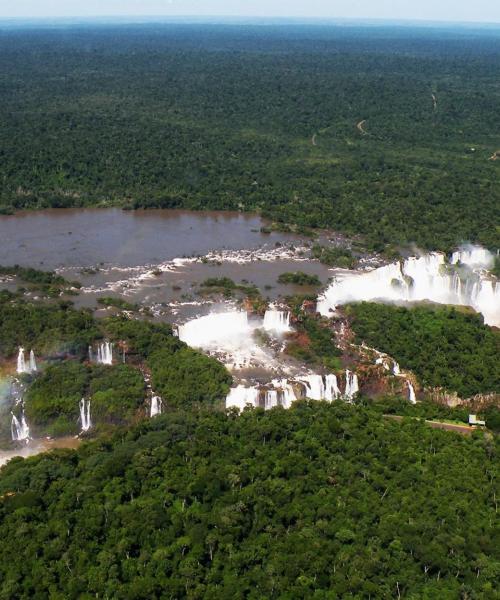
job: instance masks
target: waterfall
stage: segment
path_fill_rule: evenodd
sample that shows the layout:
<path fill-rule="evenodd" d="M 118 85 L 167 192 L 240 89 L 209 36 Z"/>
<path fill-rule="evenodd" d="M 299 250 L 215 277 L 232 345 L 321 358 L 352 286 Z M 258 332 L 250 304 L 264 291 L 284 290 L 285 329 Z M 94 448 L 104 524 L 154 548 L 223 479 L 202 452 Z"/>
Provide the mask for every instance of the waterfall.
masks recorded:
<path fill-rule="evenodd" d="M 452 254 L 451 264 L 460 264 L 478 268 L 490 269 L 494 266 L 495 259 L 494 255 L 484 248 L 476 246 L 468 246 L 460 249 Z"/>
<path fill-rule="evenodd" d="M 30 433 L 29 427 L 26 421 L 25 415 L 23 410 L 20 421 L 12 412 L 11 432 L 13 441 L 26 441 L 29 439 Z"/>
<path fill-rule="evenodd" d="M 395 361 L 394 360 L 393 367 L 393 374 L 396 376 L 400 376 L 401 374 L 401 370 L 399 364 Z"/>
<path fill-rule="evenodd" d="M 344 395 L 346 399 L 352 400 L 359 391 L 359 387 L 358 376 L 350 371 L 346 369 L 346 384 L 345 391 Z"/>
<path fill-rule="evenodd" d="M 231 312 L 214 313 L 192 320 L 178 327 L 179 339 L 191 346 L 199 348 L 217 347 L 221 345 L 226 345 L 225 341 L 230 345 L 236 345 L 241 344 L 243 339 L 248 344 L 248 338 L 251 334 L 252 330 L 248 322 L 248 317 L 246 312 L 242 311 L 229 311 Z"/>
<path fill-rule="evenodd" d="M 306 376 L 300 378 L 304 385 L 306 393 L 306 397 L 313 400 L 325 400 L 325 387 L 322 376 L 313 374 Z"/>
<path fill-rule="evenodd" d="M 82 433 L 88 431 L 92 426 L 90 411 L 90 400 L 86 401 L 83 397 L 80 403 L 80 420 Z"/>
<path fill-rule="evenodd" d="M 97 363 L 105 365 L 113 365 L 113 349 L 114 345 L 109 342 L 104 342 L 98 346 L 97 355 Z"/>
<path fill-rule="evenodd" d="M 414 388 L 411 382 L 409 381 L 407 381 L 408 387 L 409 399 L 410 403 L 415 404 L 416 404 L 416 396 Z"/>
<path fill-rule="evenodd" d="M 94 362 L 94 360 L 93 351 L 91 346 L 89 346 L 88 349 L 88 354 L 89 362 Z"/>
<path fill-rule="evenodd" d="M 32 373 L 37 371 L 37 366 L 34 351 L 32 350 L 30 351 L 29 368 L 30 372 Z"/>
<path fill-rule="evenodd" d="M 291 407 L 292 403 L 296 401 L 297 399 L 293 385 L 289 383 L 287 379 L 277 379 L 272 381 L 272 384 L 274 388 L 279 390 L 281 396 L 281 400 L 280 405 L 287 409 Z"/>
<path fill-rule="evenodd" d="M 151 418 L 161 414 L 162 410 L 162 399 L 158 396 L 153 396 L 151 400 L 151 405 L 150 416 Z"/>
<path fill-rule="evenodd" d="M 23 347 L 20 346 L 17 359 L 17 374 L 28 374 L 36 372 L 37 368 L 34 351 L 32 349 L 30 352 L 29 359 L 30 360 L 26 361 L 25 356 L 25 351 Z"/>
<path fill-rule="evenodd" d="M 269 410 L 279 405 L 278 398 L 278 391 L 274 390 L 268 390 L 270 391 L 266 391 L 265 398 L 265 410 Z"/>
<path fill-rule="evenodd" d="M 394 263 L 366 272 L 349 272 L 338 277 L 318 300 L 318 311 L 325 316 L 329 316 L 336 307 L 350 302 L 383 300 L 397 303 L 429 300 L 435 303 L 470 306 L 484 315 L 485 323 L 500 326 L 500 283 L 481 273 L 475 272 L 472 267 L 489 264 L 481 254 L 487 252 L 482 249 L 476 249 L 454 255 L 451 260 L 461 261 L 464 266 L 458 274 L 456 268 L 447 263 L 444 254 L 432 253 L 419 257 L 410 257 L 402 263 Z"/>
<path fill-rule="evenodd" d="M 274 309 L 270 309 L 265 312 L 263 326 L 266 331 L 272 331 L 278 333 L 285 333 L 291 331 L 290 322 L 290 312 L 280 311 Z"/>
<path fill-rule="evenodd" d="M 24 348 L 20 347 L 19 350 L 17 360 L 17 373 L 21 374 L 27 372 L 27 368 L 25 360 L 24 352 Z"/>
<path fill-rule="evenodd" d="M 242 410 L 249 404 L 257 408 L 260 393 L 258 388 L 254 387 L 248 388 L 242 385 L 238 385 L 237 387 L 231 389 L 226 399 L 226 408 L 235 407 Z"/>
<path fill-rule="evenodd" d="M 330 401 L 335 400 L 341 396 L 341 392 L 339 388 L 337 378 L 334 374 L 326 375 L 325 382 L 325 400 Z"/>

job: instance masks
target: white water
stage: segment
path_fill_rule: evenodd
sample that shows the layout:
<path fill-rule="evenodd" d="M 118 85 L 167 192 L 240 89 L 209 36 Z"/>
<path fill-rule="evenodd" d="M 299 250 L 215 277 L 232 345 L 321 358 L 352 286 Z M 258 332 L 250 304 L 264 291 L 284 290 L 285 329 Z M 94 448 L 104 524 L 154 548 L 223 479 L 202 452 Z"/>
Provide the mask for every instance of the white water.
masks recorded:
<path fill-rule="evenodd" d="M 152 418 L 156 416 L 161 414 L 162 410 L 162 399 L 158 396 L 153 396 L 151 400 L 150 418 L 151 417 Z"/>
<path fill-rule="evenodd" d="M 280 311 L 274 309 L 270 309 L 265 312 L 263 326 L 266 331 L 272 331 L 280 334 L 285 333 L 291 331 L 290 322 L 290 312 Z"/>
<path fill-rule="evenodd" d="M 267 390 L 265 396 L 265 410 L 269 410 L 278 406 L 279 404 L 278 390 Z"/>
<path fill-rule="evenodd" d="M 238 385 L 237 387 L 231 389 L 226 399 L 226 408 L 230 408 L 235 407 L 242 411 L 248 404 L 254 407 L 258 406 L 259 392 L 258 388 L 254 387 L 248 388 L 242 385 Z"/>
<path fill-rule="evenodd" d="M 476 246 L 467 246 L 469 247 L 464 247 L 452 254 L 451 264 L 461 264 L 476 268 L 490 269 L 493 267 L 495 259 L 493 254 L 484 248 Z"/>
<path fill-rule="evenodd" d="M 35 372 L 37 371 L 37 367 L 35 355 L 33 350 L 30 351 L 29 368 L 31 373 Z"/>
<path fill-rule="evenodd" d="M 352 400 L 359 391 L 359 387 L 358 376 L 350 371 L 346 369 L 346 386 L 344 395 L 347 399 Z"/>
<path fill-rule="evenodd" d="M 230 312 L 213 313 L 190 321 L 183 325 L 179 326 L 178 331 L 179 339 L 184 342 L 193 347 L 204 348 L 218 348 L 222 346 L 238 347 L 251 336 L 253 329 L 249 324 L 247 313 L 243 311 L 228 311 Z"/>
<path fill-rule="evenodd" d="M 12 441 L 25 441 L 29 439 L 30 433 L 29 427 L 26 420 L 25 415 L 23 410 L 20 421 L 12 412 L 12 421 L 11 425 Z"/>
<path fill-rule="evenodd" d="M 98 346 L 96 361 L 98 364 L 109 365 L 113 365 L 113 351 L 114 345 L 109 342 L 104 342 Z M 89 351 L 89 358 L 92 358 L 92 353 L 90 348 Z"/>
<path fill-rule="evenodd" d="M 338 306 L 355 301 L 372 301 L 381 300 L 391 302 L 431 301 L 436 303 L 469 306 L 482 313 L 487 324 L 500 326 L 500 283 L 488 277 L 482 272 L 473 272 L 471 266 L 484 268 L 484 264 L 489 264 L 484 249 L 475 249 L 455 254 L 456 261 L 461 256 L 463 266 L 456 269 L 446 262 L 446 258 L 443 254 L 433 253 L 420 257 L 410 257 L 402 263 L 393 263 L 368 272 L 349 272 L 337 278 L 318 300 L 318 311 L 327 317 Z"/>
<path fill-rule="evenodd" d="M 80 418 L 81 430 L 84 432 L 88 431 L 92 426 L 90 410 L 90 400 L 85 400 L 83 397 L 80 403 Z"/>
<path fill-rule="evenodd" d="M 408 386 L 409 400 L 412 404 L 416 404 L 416 396 L 414 388 L 411 382 L 409 381 L 407 381 Z"/>
<path fill-rule="evenodd" d="M 341 392 L 339 388 L 337 378 L 334 374 L 326 375 L 325 382 L 325 400 L 329 401 L 333 401 L 341 396 Z"/>
<path fill-rule="evenodd" d="M 20 347 L 19 350 L 17 360 L 17 373 L 20 374 L 33 373 L 37 371 L 37 367 L 36 362 L 35 355 L 33 350 L 30 351 L 29 361 L 27 362 L 25 358 L 25 353 L 24 348 Z"/>
<path fill-rule="evenodd" d="M 325 387 L 323 379 L 320 375 L 310 375 L 302 377 L 300 380 L 303 382 L 306 392 L 306 397 L 311 399 L 320 401 L 325 399 Z"/>
<path fill-rule="evenodd" d="M 287 409 L 291 407 L 292 403 L 296 401 L 297 397 L 293 385 L 286 379 L 277 379 L 272 381 L 273 387 L 279 391 L 281 395 L 281 405 Z"/>

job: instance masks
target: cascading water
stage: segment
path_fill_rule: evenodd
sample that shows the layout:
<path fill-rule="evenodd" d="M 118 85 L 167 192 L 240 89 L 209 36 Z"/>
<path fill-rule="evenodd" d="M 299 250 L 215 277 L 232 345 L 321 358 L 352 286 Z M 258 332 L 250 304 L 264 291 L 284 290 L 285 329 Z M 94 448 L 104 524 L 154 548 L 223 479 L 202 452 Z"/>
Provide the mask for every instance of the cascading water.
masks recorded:
<path fill-rule="evenodd" d="M 337 378 L 334 374 L 326 375 L 325 382 L 325 400 L 330 401 L 335 400 L 341 396 L 341 392 L 339 387 Z"/>
<path fill-rule="evenodd" d="M 30 351 L 29 359 L 30 360 L 26 361 L 25 356 L 25 352 L 24 348 L 20 347 L 19 350 L 17 360 L 17 374 L 28 374 L 36 372 L 37 370 L 35 355 L 33 350 Z"/>
<path fill-rule="evenodd" d="M 470 247 L 465 247 L 453 253 L 450 262 L 453 264 L 461 264 L 477 268 L 490 269 L 494 266 L 495 259 L 493 254 L 484 248 L 476 246 L 468 246 Z"/>
<path fill-rule="evenodd" d="M 410 403 L 415 404 L 416 404 L 416 396 L 414 388 L 411 382 L 407 380 L 409 399 Z"/>
<path fill-rule="evenodd" d="M 297 400 L 296 394 L 293 385 L 286 379 L 277 380 L 272 380 L 272 384 L 275 389 L 279 390 L 281 397 L 281 405 L 287 409 L 291 407 L 292 403 Z"/>
<path fill-rule="evenodd" d="M 99 364 L 108 365 L 113 365 L 113 351 L 114 345 L 109 342 L 104 342 L 98 346 L 96 362 Z"/>
<path fill-rule="evenodd" d="M 20 421 L 12 412 L 11 432 L 13 441 L 26 441 L 29 439 L 30 433 L 29 427 L 26 420 L 25 415 L 23 410 Z"/>
<path fill-rule="evenodd" d="M 284 333 L 291 331 L 290 322 L 290 312 L 280 311 L 274 309 L 270 309 L 265 312 L 263 326 L 266 331 L 271 331 L 279 334 Z"/>
<path fill-rule="evenodd" d="M 300 378 L 305 387 L 306 397 L 310 399 L 319 401 L 325 399 L 325 387 L 322 376 L 313 374 L 311 375 L 304 376 Z"/>
<path fill-rule="evenodd" d="M 235 407 L 242 411 L 249 403 L 252 406 L 257 407 L 260 393 L 259 389 L 255 387 L 248 388 L 242 385 L 238 385 L 237 387 L 231 389 L 226 399 L 226 408 Z"/>
<path fill-rule="evenodd" d="M 27 372 L 27 368 L 25 360 L 24 352 L 24 348 L 20 347 L 19 350 L 17 360 L 17 373 L 21 374 Z"/>
<path fill-rule="evenodd" d="M 150 417 L 152 418 L 156 416 L 161 414 L 162 410 L 162 400 L 160 397 L 155 395 L 151 398 L 151 402 Z"/>
<path fill-rule="evenodd" d="M 400 366 L 398 363 L 394 361 L 393 366 L 393 374 L 396 376 L 400 376 L 401 372 Z"/>
<path fill-rule="evenodd" d="M 80 417 L 81 431 L 85 432 L 89 430 L 92 426 L 90 410 L 90 400 L 85 400 L 83 397 L 80 403 Z"/>
<path fill-rule="evenodd" d="M 382 300 L 392 302 L 407 302 L 427 300 L 438 303 L 470 306 L 483 314 L 486 323 L 492 325 L 500 325 L 500 284 L 482 273 L 475 272 L 469 265 L 478 266 L 474 261 L 483 261 L 478 264 L 483 267 L 487 260 L 479 256 L 485 250 L 476 248 L 462 255 L 461 267 L 452 266 L 446 262 L 446 257 L 439 253 L 433 253 L 420 257 L 410 257 L 402 263 L 393 263 L 368 272 L 353 272 L 345 274 L 336 279 L 318 300 L 318 311 L 326 317 L 338 306 L 351 302 Z M 458 254 L 454 259 L 459 260 Z"/>
<path fill-rule="evenodd" d="M 265 410 L 269 410 L 279 405 L 278 398 L 278 391 L 276 390 L 267 390 L 265 396 Z"/>
<path fill-rule="evenodd" d="M 29 368 L 31 373 L 35 372 L 37 371 L 37 367 L 35 355 L 33 350 L 30 351 Z"/>
<path fill-rule="evenodd" d="M 346 384 L 344 396 L 347 400 L 352 400 L 359 391 L 359 385 L 358 376 L 354 373 L 346 369 Z"/>

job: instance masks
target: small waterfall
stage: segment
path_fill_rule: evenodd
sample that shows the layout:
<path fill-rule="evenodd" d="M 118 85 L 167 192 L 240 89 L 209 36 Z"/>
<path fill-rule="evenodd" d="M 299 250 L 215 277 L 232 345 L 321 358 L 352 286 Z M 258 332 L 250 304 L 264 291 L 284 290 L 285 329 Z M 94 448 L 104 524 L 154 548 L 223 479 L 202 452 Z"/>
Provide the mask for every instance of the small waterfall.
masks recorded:
<path fill-rule="evenodd" d="M 27 372 L 27 368 L 25 360 L 24 352 L 24 348 L 20 347 L 19 350 L 17 360 L 17 373 L 21 374 Z"/>
<path fill-rule="evenodd" d="M 280 311 L 273 309 L 265 311 L 263 326 L 266 331 L 272 331 L 278 333 L 285 333 L 291 331 L 290 322 L 290 312 Z"/>
<path fill-rule="evenodd" d="M 341 396 L 341 392 L 339 388 L 337 378 L 334 374 L 326 375 L 325 382 L 325 400 L 330 401 L 336 400 Z"/>
<path fill-rule="evenodd" d="M 90 400 L 85 400 L 83 397 L 80 403 L 80 420 L 82 433 L 88 431 L 92 426 L 90 410 Z"/>
<path fill-rule="evenodd" d="M 29 368 L 30 372 L 33 373 L 37 371 L 37 366 L 36 361 L 35 354 L 33 350 L 30 351 Z"/>
<path fill-rule="evenodd" d="M 97 363 L 105 365 L 113 365 L 113 349 L 114 345 L 109 342 L 104 342 L 98 346 L 97 355 Z"/>
<path fill-rule="evenodd" d="M 150 417 L 152 418 L 156 416 L 161 414 L 162 410 L 162 399 L 158 396 L 154 395 L 151 399 L 151 404 Z"/>
<path fill-rule="evenodd" d="M 94 362 L 95 358 L 94 360 L 93 350 L 91 346 L 89 346 L 88 349 L 88 354 L 89 362 Z"/>
<path fill-rule="evenodd" d="M 350 371 L 346 369 L 346 384 L 344 396 L 351 401 L 359 391 L 359 385 L 358 376 Z"/>
<path fill-rule="evenodd" d="M 313 374 L 313 375 L 304 376 L 301 379 L 305 387 L 306 397 L 313 400 L 325 400 L 325 387 L 322 376 Z"/>
<path fill-rule="evenodd" d="M 274 390 L 268 390 L 270 391 L 266 391 L 265 398 L 265 410 L 269 410 L 279 405 L 278 398 L 278 391 Z"/>
<path fill-rule="evenodd" d="M 36 372 L 37 368 L 34 351 L 32 349 L 30 352 L 29 359 L 30 360 L 26 361 L 25 356 L 25 351 L 23 347 L 20 346 L 17 359 L 17 374 L 28 374 Z"/>
<path fill-rule="evenodd" d="M 408 387 L 409 399 L 410 403 L 415 404 L 416 404 L 416 396 L 414 388 L 411 382 L 409 381 L 407 381 Z"/>
<path fill-rule="evenodd" d="M 254 387 L 248 388 L 242 385 L 238 385 L 237 387 L 231 389 L 226 399 L 226 408 L 235 407 L 242 411 L 249 403 L 252 406 L 257 407 L 258 405 L 260 392 L 258 388 Z"/>
<path fill-rule="evenodd" d="M 273 380 L 272 384 L 275 389 L 278 389 L 281 397 L 281 401 L 280 404 L 286 409 L 290 408 L 293 402 L 297 400 L 296 394 L 293 385 L 289 383 L 288 379 L 283 379 L 279 380 Z"/>
<path fill-rule="evenodd" d="M 398 376 L 402 375 L 401 374 L 401 371 L 400 366 L 396 361 L 394 361 L 393 368 L 393 375 Z"/>
<path fill-rule="evenodd" d="M 12 421 L 11 425 L 12 441 L 26 441 L 29 439 L 30 433 L 29 427 L 26 420 L 25 415 L 23 410 L 20 421 L 12 412 Z"/>

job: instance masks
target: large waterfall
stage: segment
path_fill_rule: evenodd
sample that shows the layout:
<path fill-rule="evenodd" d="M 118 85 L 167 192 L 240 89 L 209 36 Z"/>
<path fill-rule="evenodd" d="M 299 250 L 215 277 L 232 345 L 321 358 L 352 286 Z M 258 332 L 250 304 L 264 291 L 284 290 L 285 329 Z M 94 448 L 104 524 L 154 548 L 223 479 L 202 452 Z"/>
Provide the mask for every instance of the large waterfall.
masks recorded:
<path fill-rule="evenodd" d="M 304 375 L 295 380 L 279 379 L 272 380 L 270 386 L 263 386 L 261 390 L 259 386 L 247 387 L 241 384 L 231 389 L 226 399 L 226 408 L 236 407 L 242 410 L 247 404 L 256 407 L 260 406 L 268 410 L 278 406 L 288 409 L 297 398 L 295 388 L 303 389 L 301 397 L 319 401 L 331 401 L 341 398 L 352 400 L 359 390 L 358 378 L 356 374 L 346 370 L 346 391 L 342 393 L 339 387 L 337 378 L 333 373 L 324 377 L 317 374 Z"/>
<path fill-rule="evenodd" d="M 338 277 L 318 300 L 318 311 L 327 317 L 336 307 L 350 302 L 382 300 L 392 302 L 430 301 L 438 303 L 470 306 L 484 315 L 485 322 L 491 325 L 500 325 L 500 283 L 487 276 L 483 271 L 476 272 L 470 267 L 481 268 L 491 264 L 491 254 L 481 248 L 456 253 L 452 259 L 455 265 L 450 265 L 443 254 L 431 253 L 421 257 L 410 257 L 402 263 L 393 263 L 368 272 L 349 272 Z"/>
<path fill-rule="evenodd" d="M 80 418 L 81 430 L 84 432 L 88 431 L 92 426 L 90 410 L 90 400 L 85 400 L 83 397 L 80 403 Z"/>
<path fill-rule="evenodd" d="M 151 399 L 151 403 L 150 416 L 152 418 L 156 416 L 161 414 L 162 410 L 162 400 L 159 396 L 153 395 Z"/>
<path fill-rule="evenodd" d="M 20 421 L 12 412 L 11 432 L 13 441 L 26 441 L 29 439 L 30 433 L 29 427 L 26 420 L 25 415 L 23 410 Z"/>
<path fill-rule="evenodd" d="M 29 359 L 30 360 L 26 361 L 25 356 L 25 352 L 24 348 L 20 347 L 19 350 L 17 360 L 17 374 L 33 373 L 37 371 L 36 358 L 33 350 L 30 351 Z"/>
<path fill-rule="evenodd" d="M 247 313 L 243 311 L 228 311 L 230 312 L 213 313 L 190 321 L 183 325 L 179 326 L 178 331 L 179 338 L 190 346 L 202 348 L 218 347 L 222 345 L 237 345 L 243 339 L 247 339 L 253 330 L 249 324 Z"/>
<path fill-rule="evenodd" d="M 270 309 L 265 312 L 263 325 L 264 329 L 268 331 L 272 331 L 278 333 L 285 333 L 291 331 L 290 322 L 290 312 L 280 311 L 274 309 Z"/>

